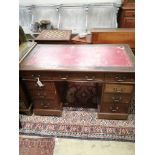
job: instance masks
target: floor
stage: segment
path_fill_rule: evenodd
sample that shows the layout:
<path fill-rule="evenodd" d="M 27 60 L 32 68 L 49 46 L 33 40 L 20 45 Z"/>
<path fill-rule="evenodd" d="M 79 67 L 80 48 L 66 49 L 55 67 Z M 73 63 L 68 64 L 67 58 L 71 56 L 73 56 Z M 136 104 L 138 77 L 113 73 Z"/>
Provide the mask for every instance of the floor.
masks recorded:
<path fill-rule="evenodd" d="M 135 150 L 135 146 L 134 143 L 129 142 L 125 142 L 107 141 L 93 141 L 87 140 L 69 139 L 56 139 L 56 141 L 54 151 L 54 155 L 96 155 L 94 154 L 101 155 L 134 155 Z"/>
<path fill-rule="evenodd" d="M 34 139 L 30 142 L 29 142 L 25 140 L 25 145 L 24 143 L 20 141 L 20 147 L 22 143 L 22 147 L 19 148 L 20 152 L 20 155 L 42 155 L 42 153 L 48 155 L 97 155 L 134 155 L 135 153 L 135 143 L 129 142 L 108 141 L 94 140 L 81 140 L 77 139 L 61 138 L 55 138 L 50 140 L 44 140 L 47 138 L 43 137 L 35 136 L 30 136 L 20 135 L 20 138 L 23 138 Z M 41 142 L 40 140 L 36 143 L 34 143 L 36 138 L 37 140 L 38 138 L 41 139 L 45 139 Z M 44 151 L 41 150 L 44 149 Z M 55 145 L 54 143 L 55 140 Z M 39 146 L 39 150 L 38 148 Z M 53 149 L 54 147 L 54 151 Z"/>

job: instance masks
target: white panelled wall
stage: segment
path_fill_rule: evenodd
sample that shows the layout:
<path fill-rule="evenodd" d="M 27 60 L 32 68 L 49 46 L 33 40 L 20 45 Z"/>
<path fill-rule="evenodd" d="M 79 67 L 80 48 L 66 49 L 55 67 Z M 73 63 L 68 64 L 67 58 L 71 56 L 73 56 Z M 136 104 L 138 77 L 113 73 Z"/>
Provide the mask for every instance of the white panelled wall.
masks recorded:
<path fill-rule="evenodd" d="M 78 4 L 93 3 L 115 3 L 119 5 L 120 3 L 121 5 L 123 0 L 19 0 L 19 4 L 22 5 L 39 5 L 54 4 L 72 4 L 70 3 Z"/>
<path fill-rule="evenodd" d="M 42 20 L 50 20 L 55 29 L 63 29 L 72 30 L 72 33 L 81 33 L 85 32 L 89 33 L 93 28 L 117 28 L 117 16 L 118 10 L 122 2 L 121 0 L 76 0 L 74 4 L 73 5 L 73 1 L 69 0 L 32 0 L 20 0 L 19 15 L 19 23 L 23 28 L 26 34 L 27 33 L 33 33 L 32 31 L 32 27 L 35 22 L 39 22 Z"/>

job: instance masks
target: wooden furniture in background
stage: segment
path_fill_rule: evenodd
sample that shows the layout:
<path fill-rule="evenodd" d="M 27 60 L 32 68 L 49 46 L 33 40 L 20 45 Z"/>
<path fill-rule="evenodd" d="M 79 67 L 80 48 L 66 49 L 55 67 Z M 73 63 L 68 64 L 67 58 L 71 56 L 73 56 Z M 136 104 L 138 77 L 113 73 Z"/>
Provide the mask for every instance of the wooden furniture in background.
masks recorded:
<path fill-rule="evenodd" d="M 131 49 L 135 49 L 135 29 L 133 28 L 118 28 L 116 29 L 96 29 L 92 30 L 92 43 L 95 44 L 127 44 L 129 45 Z M 134 54 L 134 51 L 133 52 Z"/>
<path fill-rule="evenodd" d="M 20 78 L 25 87 L 25 91 L 27 91 L 30 100 L 33 104 L 34 108 L 34 113 L 37 115 L 52 115 L 61 116 L 63 107 L 62 102 L 62 97 L 60 94 L 59 88 L 62 83 L 73 82 L 91 82 L 100 84 L 102 88 L 100 92 L 101 96 L 96 96 L 101 99 L 98 102 L 98 118 L 113 119 L 127 119 L 128 115 L 128 111 L 134 89 L 134 56 L 131 51 L 128 45 L 117 44 L 105 45 L 60 45 L 38 44 L 25 58 L 20 64 Z"/>
<path fill-rule="evenodd" d="M 121 28 L 135 28 L 135 0 L 124 0 L 123 4 L 119 11 L 118 18 L 118 27 Z"/>
<path fill-rule="evenodd" d="M 35 38 L 35 42 L 42 44 L 48 44 L 63 43 L 69 43 L 71 38 L 72 31 L 70 30 L 44 30 Z"/>
<path fill-rule="evenodd" d="M 71 43 L 76 44 L 91 44 L 92 42 L 91 35 L 89 34 L 90 35 L 86 35 L 86 37 L 82 38 L 79 37 L 79 35 L 73 36 L 71 40 Z"/>
<path fill-rule="evenodd" d="M 19 45 L 25 42 L 27 42 L 27 38 L 22 27 L 20 25 L 19 28 Z"/>
<path fill-rule="evenodd" d="M 20 44 L 19 49 L 19 62 L 23 60 L 28 53 L 36 46 L 36 42 L 24 42 Z"/>

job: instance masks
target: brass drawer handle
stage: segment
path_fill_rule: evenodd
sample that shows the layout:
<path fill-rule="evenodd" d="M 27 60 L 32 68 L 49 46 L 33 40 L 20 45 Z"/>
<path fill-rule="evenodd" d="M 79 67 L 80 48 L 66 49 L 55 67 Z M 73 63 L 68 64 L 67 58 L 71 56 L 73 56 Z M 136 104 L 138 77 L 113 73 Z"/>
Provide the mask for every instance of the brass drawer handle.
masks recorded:
<path fill-rule="evenodd" d="M 117 88 L 113 88 L 113 90 L 118 93 L 119 93 L 123 92 L 123 88 L 119 89 Z"/>
<path fill-rule="evenodd" d="M 91 77 L 93 78 L 88 78 L 88 76 L 85 76 L 85 77 L 87 81 L 91 81 L 95 80 L 95 76 Z"/>
<path fill-rule="evenodd" d="M 50 105 L 50 103 L 47 103 L 41 102 L 41 106 L 46 107 L 44 108 L 48 108 Z"/>
<path fill-rule="evenodd" d="M 111 108 L 110 106 L 110 110 L 113 112 L 114 112 L 118 111 L 119 107 L 112 106 Z"/>
<path fill-rule="evenodd" d="M 47 105 L 42 106 L 45 108 L 46 108 L 50 107 Z"/>
<path fill-rule="evenodd" d="M 123 82 L 125 80 L 121 79 L 117 79 L 118 82 Z"/>
<path fill-rule="evenodd" d="M 125 76 L 117 75 L 119 76 L 115 76 L 115 78 L 118 82 L 122 82 L 127 78 Z"/>
<path fill-rule="evenodd" d="M 118 110 L 114 109 L 111 109 L 112 112 L 116 112 Z"/>
<path fill-rule="evenodd" d="M 40 77 L 40 75 L 35 76 L 34 74 L 30 75 L 33 77 Z"/>
<path fill-rule="evenodd" d="M 60 79 L 63 80 L 67 80 L 68 78 L 68 76 L 62 77 L 60 75 Z"/>
<path fill-rule="evenodd" d="M 114 99 L 113 102 L 118 103 L 121 101 L 118 99 Z"/>
<path fill-rule="evenodd" d="M 67 77 L 62 77 L 64 78 L 59 78 L 62 80 L 67 80 Z"/>
<path fill-rule="evenodd" d="M 122 97 L 120 96 L 118 97 L 112 97 L 113 102 L 118 103 L 121 101 Z"/>
<path fill-rule="evenodd" d="M 44 106 L 44 108 L 49 108 L 50 104 L 51 103 L 46 103 Z"/>

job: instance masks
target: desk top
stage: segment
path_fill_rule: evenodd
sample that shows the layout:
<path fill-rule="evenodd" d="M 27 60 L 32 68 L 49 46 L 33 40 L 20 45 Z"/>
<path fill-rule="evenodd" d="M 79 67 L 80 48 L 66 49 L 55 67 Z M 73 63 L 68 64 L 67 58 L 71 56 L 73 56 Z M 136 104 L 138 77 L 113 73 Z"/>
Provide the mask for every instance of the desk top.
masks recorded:
<path fill-rule="evenodd" d="M 20 70 L 39 70 L 72 71 L 115 71 L 130 72 L 134 72 L 134 56 L 128 45 L 118 45 L 120 44 L 114 45 L 109 44 L 105 45 L 104 44 L 96 45 L 56 45 L 38 44 L 20 64 Z"/>

